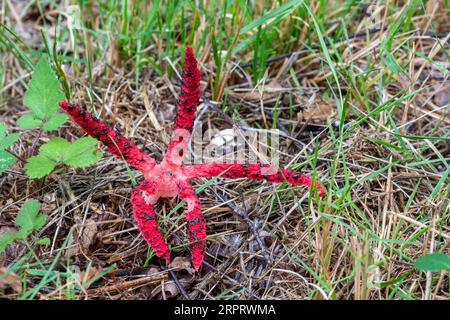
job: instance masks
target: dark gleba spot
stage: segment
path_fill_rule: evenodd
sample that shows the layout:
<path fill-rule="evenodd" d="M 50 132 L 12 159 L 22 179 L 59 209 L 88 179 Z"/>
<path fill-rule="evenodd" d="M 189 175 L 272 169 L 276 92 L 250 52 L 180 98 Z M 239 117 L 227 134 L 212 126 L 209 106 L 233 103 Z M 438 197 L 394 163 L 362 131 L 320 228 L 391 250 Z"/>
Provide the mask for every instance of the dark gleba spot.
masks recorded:
<path fill-rule="evenodd" d="M 200 222 L 200 221 L 199 217 L 195 217 L 194 219 L 190 220 L 188 220 L 188 225 L 191 226 Z"/>

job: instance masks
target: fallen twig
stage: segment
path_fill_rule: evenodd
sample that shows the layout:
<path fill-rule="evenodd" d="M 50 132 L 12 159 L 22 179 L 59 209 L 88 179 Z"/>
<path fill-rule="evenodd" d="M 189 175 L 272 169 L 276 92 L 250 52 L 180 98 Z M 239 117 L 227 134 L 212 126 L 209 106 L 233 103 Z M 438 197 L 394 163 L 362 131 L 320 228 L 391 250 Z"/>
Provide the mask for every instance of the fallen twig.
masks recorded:
<path fill-rule="evenodd" d="M 217 272 L 220 273 L 221 276 L 225 278 L 232 283 L 240 287 L 245 291 L 251 296 L 257 300 L 261 300 L 261 298 L 256 295 L 249 289 L 236 280 L 227 275 L 223 272 L 219 270 L 215 267 L 207 262 L 203 260 L 203 264 Z"/>
<path fill-rule="evenodd" d="M 186 291 L 185 290 L 183 286 L 179 281 L 174 271 L 170 269 L 168 269 L 168 271 L 173 279 L 180 292 L 183 296 L 185 300 L 190 300 L 190 298 Z"/>
<path fill-rule="evenodd" d="M 88 295 L 92 295 L 94 296 L 107 293 L 118 292 L 122 292 L 125 290 L 137 287 L 138 286 L 161 283 L 159 282 L 164 281 L 168 281 L 168 276 L 166 272 L 162 273 L 151 275 L 136 279 L 127 281 L 123 281 L 102 287 L 93 289 L 87 290 Z"/>
<path fill-rule="evenodd" d="M 228 206 L 232 208 L 235 213 L 241 218 L 242 218 L 249 228 L 251 232 L 254 236 L 260 247 L 264 258 L 267 263 L 271 263 L 272 259 L 267 248 L 259 235 L 256 225 L 256 223 L 251 220 L 248 215 L 246 209 L 245 202 L 243 194 L 241 190 L 239 190 L 239 193 L 242 204 L 241 208 L 235 205 L 229 201 L 228 197 L 224 194 L 221 195 L 217 193 L 216 194 L 222 201 L 226 202 Z"/>

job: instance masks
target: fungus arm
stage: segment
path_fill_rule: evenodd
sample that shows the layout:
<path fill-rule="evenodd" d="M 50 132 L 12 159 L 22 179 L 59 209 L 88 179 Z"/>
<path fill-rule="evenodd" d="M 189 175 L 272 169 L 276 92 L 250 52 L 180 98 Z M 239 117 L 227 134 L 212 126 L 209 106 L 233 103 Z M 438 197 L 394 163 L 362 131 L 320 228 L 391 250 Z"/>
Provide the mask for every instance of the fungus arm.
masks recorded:
<path fill-rule="evenodd" d="M 191 132 L 194 122 L 196 109 L 201 95 L 200 83 L 201 77 L 201 73 L 198 68 L 198 64 L 192 48 L 187 46 L 185 50 L 185 64 L 182 77 L 182 81 L 181 92 L 177 108 L 177 115 L 175 121 L 174 129 L 183 129 Z"/>
<path fill-rule="evenodd" d="M 143 195 L 146 193 L 151 199 L 155 192 L 155 186 L 150 184 L 150 186 L 144 183 L 137 186 L 133 191 L 131 200 L 133 208 L 133 213 L 138 225 L 138 228 L 146 241 L 153 249 L 158 257 L 164 258 L 169 265 L 170 261 L 170 254 L 166 243 L 159 229 L 155 211 L 153 205 L 147 202 Z"/>
<path fill-rule="evenodd" d="M 185 64 L 182 79 L 181 93 L 178 101 L 176 118 L 174 124 L 174 128 L 171 139 L 166 152 L 166 157 L 170 163 L 181 164 L 183 156 L 186 152 L 186 145 L 191 135 L 195 118 L 195 114 L 201 94 L 200 83 L 201 77 L 201 73 L 198 68 L 196 59 L 192 48 L 187 45 L 185 52 Z"/>
<path fill-rule="evenodd" d="M 178 182 L 178 191 L 180 196 L 187 204 L 187 208 L 185 212 L 188 228 L 188 232 L 192 249 L 192 261 L 195 269 L 198 270 L 202 263 L 205 254 L 206 240 L 206 226 L 204 221 L 203 221 L 201 209 L 201 204 L 191 185 L 184 181 Z"/>
<path fill-rule="evenodd" d="M 154 159 L 147 155 L 137 148 L 135 144 L 124 137 L 119 133 L 101 121 L 94 117 L 77 105 L 72 104 L 68 102 L 59 102 L 59 106 L 67 113 L 71 116 L 74 121 L 89 135 L 102 142 L 106 146 L 110 152 L 122 158 L 134 167 L 141 171 L 149 170 L 154 167 L 156 163 Z"/>
<path fill-rule="evenodd" d="M 309 188 L 311 187 L 312 179 L 303 173 L 287 169 L 279 169 L 278 167 L 267 165 L 262 165 L 259 163 L 248 164 L 232 163 L 206 163 L 190 165 L 185 166 L 184 169 L 185 174 L 189 179 L 203 177 L 211 177 L 220 175 L 224 178 L 244 178 L 259 180 L 264 180 L 271 182 L 279 183 L 285 181 L 294 185 L 303 185 Z M 325 195 L 325 193 L 320 183 L 316 180 L 316 187 L 321 197 Z"/>

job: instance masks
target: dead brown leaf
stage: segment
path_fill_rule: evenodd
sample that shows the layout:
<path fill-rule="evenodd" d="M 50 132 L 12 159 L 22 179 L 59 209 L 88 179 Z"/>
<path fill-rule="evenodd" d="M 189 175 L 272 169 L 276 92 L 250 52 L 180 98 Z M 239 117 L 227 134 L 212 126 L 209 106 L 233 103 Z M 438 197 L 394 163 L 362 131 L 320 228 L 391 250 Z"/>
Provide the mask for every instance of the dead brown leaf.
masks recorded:
<path fill-rule="evenodd" d="M 335 115 L 335 106 L 324 102 L 321 98 L 317 98 L 309 102 L 306 108 L 302 110 L 299 116 L 299 122 L 326 123 L 328 118 Z"/>
<path fill-rule="evenodd" d="M 87 219 L 84 225 L 84 228 L 80 238 L 80 244 L 83 249 L 86 250 L 90 247 L 95 240 L 96 236 L 98 230 L 96 222 L 92 219 Z"/>
<path fill-rule="evenodd" d="M 434 98 L 434 102 L 438 107 L 442 107 L 450 103 L 450 84 L 449 84 L 445 86 L 435 94 Z"/>
<path fill-rule="evenodd" d="M 158 286 L 153 289 L 150 295 L 151 298 L 153 298 L 160 294 L 162 294 L 163 299 L 168 299 L 172 298 L 176 296 L 180 293 L 178 288 L 174 282 L 172 281 L 165 283 L 160 283 L 162 284 Z"/>
<path fill-rule="evenodd" d="M 170 268 L 174 271 L 186 271 L 190 274 L 192 275 L 195 273 L 195 269 L 192 266 L 191 260 L 185 257 L 175 257 L 171 263 L 170 262 L 169 268 Z"/>
<path fill-rule="evenodd" d="M 14 293 L 19 294 L 19 296 L 22 292 L 22 281 L 21 279 L 16 273 L 12 272 L 7 273 L 7 269 L 5 268 L 0 268 L 0 292 L 4 292 L 8 289 L 12 289 Z"/>

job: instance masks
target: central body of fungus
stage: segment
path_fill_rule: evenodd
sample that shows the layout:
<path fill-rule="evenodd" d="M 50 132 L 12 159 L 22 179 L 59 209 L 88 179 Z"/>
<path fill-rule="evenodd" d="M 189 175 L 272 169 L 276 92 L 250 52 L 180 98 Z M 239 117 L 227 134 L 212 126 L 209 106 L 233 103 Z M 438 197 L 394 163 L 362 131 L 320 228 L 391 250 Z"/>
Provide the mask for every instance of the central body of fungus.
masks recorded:
<path fill-rule="evenodd" d="M 188 232 L 192 249 L 192 262 L 197 271 L 200 267 L 205 254 L 206 242 L 206 227 L 201 214 L 201 203 L 190 183 L 191 178 L 210 177 L 221 175 L 222 178 L 244 178 L 277 182 L 286 182 L 296 185 L 311 186 L 312 180 L 307 176 L 299 172 L 257 163 L 252 164 L 216 162 L 189 165 L 183 164 L 183 157 L 187 151 L 186 145 L 191 136 L 196 110 L 201 94 L 200 85 L 201 75 L 192 48 L 186 46 L 185 57 L 185 65 L 177 114 L 171 139 L 162 163 L 157 164 L 155 160 L 138 149 L 134 144 L 119 133 L 94 117 L 78 106 L 67 102 L 58 103 L 87 134 L 97 139 L 107 146 L 109 151 L 118 156 L 143 173 L 144 180 L 133 190 L 131 200 L 134 214 L 138 227 L 147 243 L 154 249 L 157 256 L 163 258 L 170 264 L 170 255 L 168 247 L 159 229 L 154 204 L 161 198 L 169 198 L 178 196 L 187 203 L 186 217 Z M 315 185 L 320 196 L 325 194 L 321 185 L 317 181 Z"/>
<path fill-rule="evenodd" d="M 154 196 L 165 197 L 174 197 L 178 194 L 177 185 L 176 183 L 178 179 L 186 180 L 186 177 L 181 166 L 176 166 L 165 159 L 159 164 L 158 164 L 153 168 L 145 172 L 143 172 L 145 180 L 154 180 L 158 182 L 158 192 Z"/>

